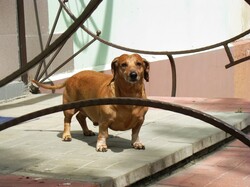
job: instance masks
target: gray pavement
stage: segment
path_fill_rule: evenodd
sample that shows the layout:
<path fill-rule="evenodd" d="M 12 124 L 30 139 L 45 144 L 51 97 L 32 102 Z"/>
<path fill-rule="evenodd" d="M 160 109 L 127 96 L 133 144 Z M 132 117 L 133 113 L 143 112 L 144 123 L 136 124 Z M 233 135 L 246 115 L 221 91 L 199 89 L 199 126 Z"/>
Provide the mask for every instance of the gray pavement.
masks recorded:
<path fill-rule="evenodd" d="M 199 120 L 186 116 L 168 111 L 154 109 L 150 109 L 146 116 L 146 119 L 140 133 L 140 137 L 142 141 L 146 146 L 146 150 L 134 150 L 130 145 L 131 131 L 109 131 L 110 136 L 107 143 L 109 148 L 108 152 L 102 153 L 95 151 L 96 137 L 87 137 L 82 135 L 81 127 L 74 117 L 72 123 L 72 132 L 73 140 L 70 142 L 62 142 L 61 137 L 63 126 L 63 112 L 56 113 L 38 118 L 0 132 L 0 175 L 12 175 L 33 177 L 34 178 L 59 179 L 97 184 L 100 186 L 125 186 L 156 173 L 190 156 L 195 153 L 223 140 L 228 136 L 228 134 L 214 127 Z M 15 117 L 55 105 L 61 104 L 61 95 L 55 94 L 40 94 L 38 95 L 31 95 L 5 103 L 0 103 L 0 116 L 11 117 Z M 215 111 L 217 112 L 210 111 L 209 113 L 241 129 L 246 127 L 250 120 L 250 114 L 231 111 Z M 89 122 L 90 129 L 97 133 L 99 129 Z"/>

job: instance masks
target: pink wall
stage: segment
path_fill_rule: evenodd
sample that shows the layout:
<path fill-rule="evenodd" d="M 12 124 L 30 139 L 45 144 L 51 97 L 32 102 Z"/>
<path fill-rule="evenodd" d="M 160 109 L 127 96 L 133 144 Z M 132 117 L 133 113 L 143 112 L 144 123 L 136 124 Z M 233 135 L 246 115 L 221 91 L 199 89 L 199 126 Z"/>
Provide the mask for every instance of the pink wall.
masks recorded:
<path fill-rule="evenodd" d="M 225 65 L 229 63 L 227 56 L 223 48 L 182 57 L 175 58 L 177 75 L 177 86 L 176 97 L 210 97 L 208 98 L 220 97 L 227 98 L 238 97 L 250 99 L 250 61 L 248 61 L 230 68 L 226 70 Z M 167 59 L 162 61 L 150 62 L 150 80 L 146 83 L 147 96 L 171 96 L 172 80 L 171 70 L 169 60 Z M 250 40 L 246 40 L 243 42 L 239 42 L 235 43 L 231 50 L 235 58 L 235 59 L 244 57 L 248 54 L 246 51 L 250 50 Z M 40 90 L 43 92 L 49 92 L 42 89 Z M 105 73 L 110 73 L 110 71 L 106 71 Z M 61 91 L 56 91 L 60 93 Z M 62 80 L 58 82 L 64 81 Z"/>
<path fill-rule="evenodd" d="M 177 81 L 177 87 L 176 96 L 185 97 L 233 97 L 233 69 L 225 69 L 225 66 L 228 62 L 227 58 L 223 49 L 218 50 L 177 58 L 175 59 L 176 63 Z M 157 62 L 151 63 L 151 71 L 150 73 L 151 77 L 149 85 L 147 86 L 148 94 L 151 95 L 170 96 L 172 83 L 171 72 L 169 60 L 164 60 Z"/>

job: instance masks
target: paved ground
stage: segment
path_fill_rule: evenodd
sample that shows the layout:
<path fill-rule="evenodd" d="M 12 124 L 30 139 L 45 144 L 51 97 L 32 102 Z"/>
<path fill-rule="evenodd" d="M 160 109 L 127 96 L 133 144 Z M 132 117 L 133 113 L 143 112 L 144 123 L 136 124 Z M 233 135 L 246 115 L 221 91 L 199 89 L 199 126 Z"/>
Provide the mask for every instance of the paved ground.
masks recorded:
<path fill-rule="evenodd" d="M 185 168 L 181 168 L 178 172 L 170 176 L 166 176 L 164 175 L 159 178 L 151 183 L 150 187 L 204 187 L 250 187 L 250 151 L 249 147 L 236 140 L 229 144 L 228 144 L 221 149 L 201 160 L 195 162 Z"/>
<path fill-rule="evenodd" d="M 50 186 L 126 186 L 160 171 L 179 162 L 208 147 L 225 139 L 229 135 L 210 125 L 195 119 L 172 112 L 155 109 L 150 109 L 148 113 L 140 134 L 141 138 L 146 146 L 146 150 L 142 151 L 135 150 L 130 147 L 130 131 L 121 132 L 109 131 L 110 137 L 108 141 L 109 150 L 105 153 L 100 153 L 95 151 L 96 137 L 83 137 L 80 127 L 74 118 L 72 127 L 73 142 L 61 142 L 61 132 L 63 128 L 63 115 L 61 112 L 41 117 L 24 123 L 0 132 L 0 186 Z M 194 98 L 168 98 L 154 97 L 154 99 L 162 100 L 180 104 L 205 111 L 241 129 L 248 126 L 250 118 L 250 101 L 239 99 L 216 99 Z M 0 116 L 5 117 L 16 117 L 37 110 L 62 103 L 61 102 L 61 96 L 56 94 L 42 95 L 31 95 L 27 97 L 9 102 L 0 104 Z M 239 167 L 232 167 L 240 163 L 233 160 L 235 155 L 242 157 L 240 164 L 246 167 L 241 170 L 247 173 L 244 179 L 250 182 L 249 164 L 249 148 L 242 145 L 239 147 L 233 147 L 225 148 L 232 159 L 223 163 L 222 159 L 214 162 L 215 164 L 220 163 L 228 168 L 239 169 Z M 166 179 L 161 180 L 151 185 L 160 186 L 186 186 L 195 186 L 195 180 L 194 176 L 203 177 L 206 175 L 195 175 L 194 172 L 184 179 L 180 179 L 178 184 L 172 181 L 178 181 L 178 173 Z M 208 164 L 197 169 L 208 173 L 226 176 L 225 170 L 216 170 Z M 215 183 L 207 183 L 202 186 L 210 186 L 207 184 L 215 184 L 217 175 L 213 175 L 211 180 Z M 90 124 L 91 129 L 95 132 L 99 130 Z M 242 155 L 247 155 L 248 161 L 244 161 L 245 157 Z M 232 178 L 238 176 L 232 173 Z M 191 169 L 198 165 L 196 163 Z M 205 176 L 208 181 L 209 176 Z"/>

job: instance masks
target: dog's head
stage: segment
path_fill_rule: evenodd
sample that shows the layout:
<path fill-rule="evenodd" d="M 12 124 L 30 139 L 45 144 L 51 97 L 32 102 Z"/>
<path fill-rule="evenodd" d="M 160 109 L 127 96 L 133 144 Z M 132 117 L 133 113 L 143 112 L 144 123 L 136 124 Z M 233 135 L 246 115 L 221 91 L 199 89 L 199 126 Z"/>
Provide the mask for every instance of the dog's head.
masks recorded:
<path fill-rule="evenodd" d="M 111 67 L 113 75 L 113 77 L 112 81 L 116 79 L 116 77 L 123 77 L 124 80 L 130 83 L 136 83 L 144 78 L 148 83 L 149 79 L 149 62 L 137 54 L 127 55 L 129 54 L 124 54 L 119 57 L 115 58 L 112 62 Z"/>

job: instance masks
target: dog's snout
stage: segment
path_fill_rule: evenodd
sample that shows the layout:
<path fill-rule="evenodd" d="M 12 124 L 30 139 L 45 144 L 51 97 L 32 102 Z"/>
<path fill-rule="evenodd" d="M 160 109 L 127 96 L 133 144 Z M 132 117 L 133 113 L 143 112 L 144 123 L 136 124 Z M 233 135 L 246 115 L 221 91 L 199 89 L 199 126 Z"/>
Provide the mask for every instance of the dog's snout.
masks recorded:
<path fill-rule="evenodd" d="M 136 72 L 132 71 L 134 72 L 131 72 L 129 76 L 130 76 L 131 81 L 136 81 L 137 80 L 137 76 L 138 76 Z"/>

